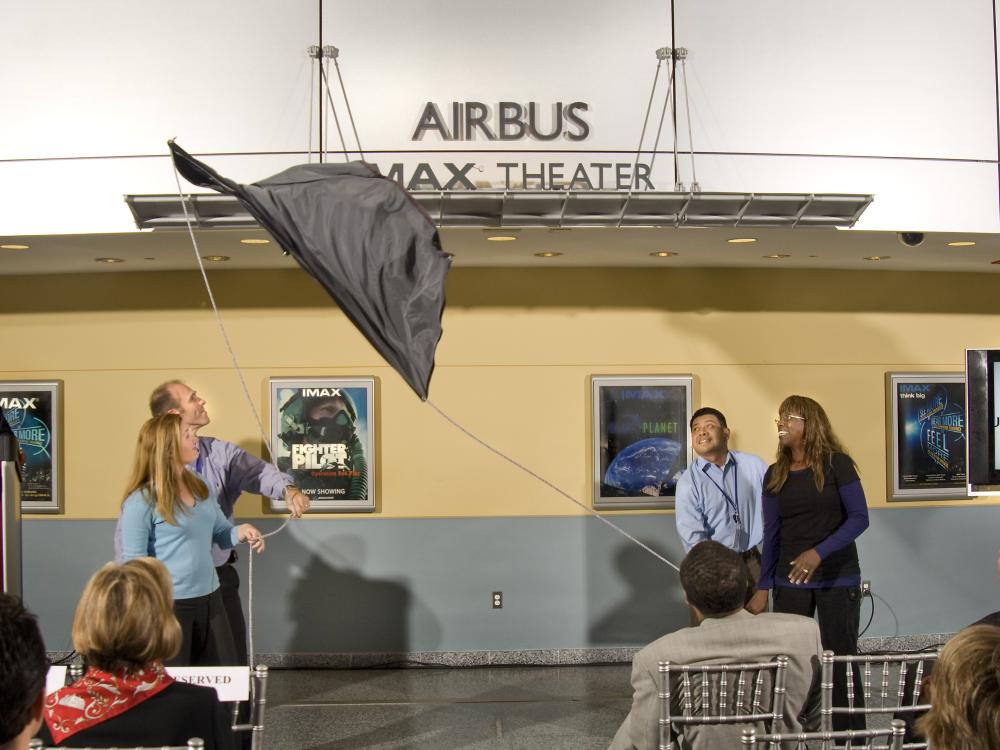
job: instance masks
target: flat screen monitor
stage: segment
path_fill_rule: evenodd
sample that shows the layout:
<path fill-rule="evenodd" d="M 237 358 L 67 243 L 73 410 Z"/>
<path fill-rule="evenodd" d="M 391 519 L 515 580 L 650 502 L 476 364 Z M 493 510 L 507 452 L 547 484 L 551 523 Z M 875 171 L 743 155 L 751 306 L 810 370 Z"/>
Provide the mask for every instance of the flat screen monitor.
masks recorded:
<path fill-rule="evenodd" d="M 970 495 L 1000 494 L 1000 409 L 997 404 L 1000 397 L 1000 349 L 971 349 L 966 351 L 967 425 L 967 474 Z"/>

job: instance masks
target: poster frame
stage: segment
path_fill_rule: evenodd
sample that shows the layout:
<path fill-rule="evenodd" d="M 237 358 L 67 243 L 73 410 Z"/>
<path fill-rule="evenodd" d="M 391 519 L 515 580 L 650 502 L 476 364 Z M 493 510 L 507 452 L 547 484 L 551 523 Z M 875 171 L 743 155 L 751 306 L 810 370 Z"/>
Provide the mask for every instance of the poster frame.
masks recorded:
<path fill-rule="evenodd" d="M 51 424 L 47 425 L 50 433 L 49 442 L 51 457 L 51 474 L 48 486 L 48 499 L 39 500 L 25 499 L 23 484 L 21 496 L 21 513 L 26 514 L 60 514 L 64 512 L 63 471 L 63 381 L 56 379 L 42 379 L 38 380 L 8 380 L 0 381 L 0 398 L 15 396 L 19 393 L 34 392 L 47 392 L 50 402 Z M 12 424 L 15 433 L 18 428 Z"/>
<path fill-rule="evenodd" d="M 969 499 L 966 482 L 955 488 L 925 487 L 903 487 L 900 481 L 900 462 L 901 448 L 899 444 L 899 422 L 900 418 L 898 392 L 898 385 L 903 384 L 937 385 L 948 384 L 962 384 L 963 399 L 966 397 L 964 372 L 887 372 L 885 377 L 887 462 L 887 501 L 892 502 L 948 500 Z M 967 440 L 967 419 L 965 406 L 963 403 L 963 431 Z M 962 461 L 966 462 L 966 450 L 961 451 Z"/>
<path fill-rule="evenodd" d="M 607 441 L 607 435 L 602 434 L 601 411 L 601 389 L 606 387 L 669 388 L 682 390 L 684 399 L 683 432 L 686 447 L 683 453 L 685 460 L 685 469 L 691 465 L 693 455 L 688 426 L 692 412 L 693 375 L 591 375 L 591 381 L 592 475 L 591 479 L 593 507 L 598 510 L 635 509 L 674 509 L 675 495 L 658 496 L 601 496 L 602 478 L 601 448 Z"/>
<path fill-rule="evenodd" d="M 343 513 L 348 512 L 373 513 L 376 509 L 379 470 L 377 446 L 378 427 L 376 390 L 377 380 L 372 376 L 351 376 L 345 377 L 326 376 L 322 377 L 269 377 L 268 390 L 270 414 L 270 442 L 271 454 L 276 464 L 285 451 L 279 438 L 281 405 L 279 399 L 280 390 L 290 388 L 314 388 L 321 389 L 364 388 L 367 418 L 367 435 L 363 443 L 366 459 L 368 480 L 366 498 L 362 500 L 332 499 L 322 499 L 310 497 L 309 515 L 321 515 L 327 513 Z M 269 499 L 269 511 L 286 513 L 284 500 Z"/>

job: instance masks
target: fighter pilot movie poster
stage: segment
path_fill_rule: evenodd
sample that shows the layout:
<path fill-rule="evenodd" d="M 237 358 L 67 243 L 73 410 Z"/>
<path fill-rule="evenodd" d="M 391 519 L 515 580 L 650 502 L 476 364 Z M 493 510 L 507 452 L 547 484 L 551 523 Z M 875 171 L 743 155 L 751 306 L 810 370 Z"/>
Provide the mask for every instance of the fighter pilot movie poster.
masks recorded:
<path fill-rule="evenodd" d="M 309 497 L 313 509 L 319 511 L 374 511 L 373 462 L 373 421 L 374 378 L 314 379 L 285 379 L 271 378 L 270 384 L 272 450 L 279 469 L 292 477 L 296 486 Z"/>

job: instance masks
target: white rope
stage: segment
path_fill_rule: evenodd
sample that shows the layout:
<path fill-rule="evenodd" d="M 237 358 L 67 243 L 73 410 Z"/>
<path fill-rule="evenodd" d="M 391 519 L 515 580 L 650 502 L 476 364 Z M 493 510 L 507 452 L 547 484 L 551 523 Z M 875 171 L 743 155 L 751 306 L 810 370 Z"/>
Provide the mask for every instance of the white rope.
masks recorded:
<path fill-rule="evenodd" d="M 255 419 L 269 461 L 274 465 L 274 459 L 265 432 L 262 421 L 250 394 L 249 389 L 224 324 L 213 293 L 193 230 L 193 223 L 187 207 L 188 196 L 183 192 L 176 163 L 172 161 L 175 179 L 187 227 L 197 262 L 212 308 L 218 327 L 230 356 L 233 367 L 237 374 L 246 400 Z M 251 548 L 248 554 L 248 624 L 248 667 L 252 670 L 254 666 L 253 623 L 253 552 Z M 290 514 L 277 529 L 261 536 L 263 538 L 273 536 L 283 531 L 291 518 Z"/>
<path fill-rule="evenodd" d="M 533 477 L 603 522 L 622 535 L 661 561 L 679 572 L 679 567 L 590 507 L 579 501 L 571 495 L 535 472 L 484 441 L 453 419 L 428 399 L 426 403 L 432 407 L 443 418 L 469 437 L 490 451 Z"/>

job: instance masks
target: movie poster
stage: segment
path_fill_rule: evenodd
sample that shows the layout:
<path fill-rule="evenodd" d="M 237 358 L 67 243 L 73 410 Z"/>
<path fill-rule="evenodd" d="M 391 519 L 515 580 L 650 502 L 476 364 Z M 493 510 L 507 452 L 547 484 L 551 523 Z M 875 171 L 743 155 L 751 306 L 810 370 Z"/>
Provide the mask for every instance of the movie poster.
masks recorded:
<path fill-rule="evenodd" d="M 594 441 L 594 507 L 672 507 L 677 481 L 690 462 L 688 421 L 691 413 L 691 377 L 593 377 L 592 382 Z"/>
<path fill-rule="evenodd" d="M 890 375 L 890 397 L 893 409 L 893 449 L 891 500 L 966 497 L 965 389 L 964 378 L 961 374 L 919 374 L 905 375 Z"/>
<path fill-rule="evenodd" d="M 273 456 L 280 470 L 291 475 L 295 483 L 309 498 L 313 511 L 373 511 L 375 506 L 374 479 L 374 378 L 302 379 L 272 378 L 270 382 L 271 434 Z M 272 502 L 272 510 L 283 510 L 283 504 Z"/>
<path fill-rule="evenodd" d="M 22 512 L 55 513 L 61 511 L 61 401 L 62 381 L 0 381 L 0 409 L 15 435 L 25 458 L 21 474 L 22 482 L 20 491 Z"/>

